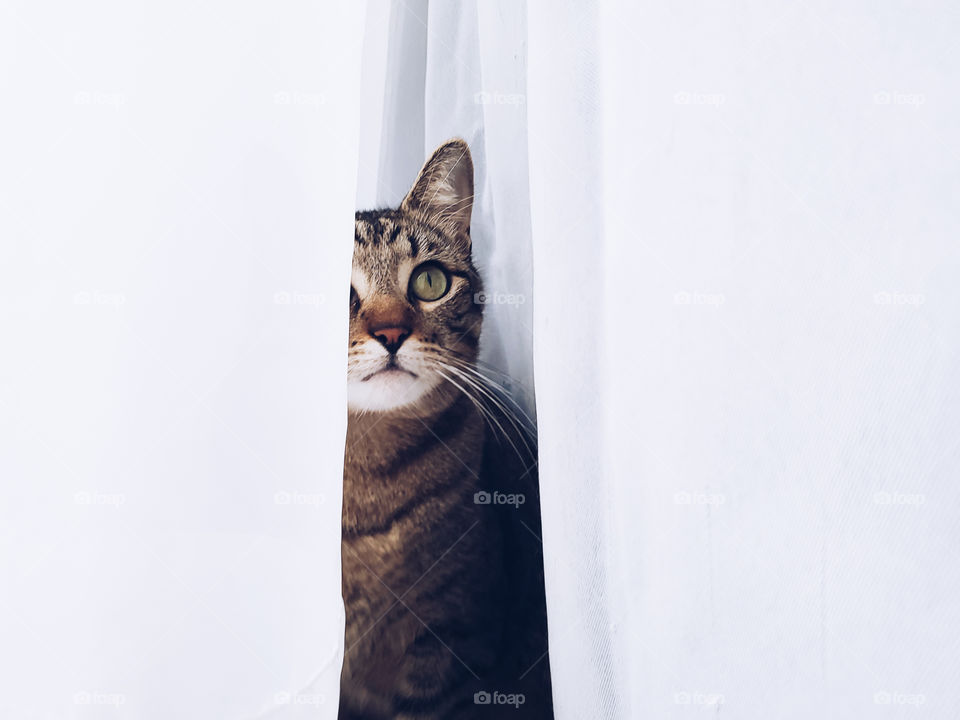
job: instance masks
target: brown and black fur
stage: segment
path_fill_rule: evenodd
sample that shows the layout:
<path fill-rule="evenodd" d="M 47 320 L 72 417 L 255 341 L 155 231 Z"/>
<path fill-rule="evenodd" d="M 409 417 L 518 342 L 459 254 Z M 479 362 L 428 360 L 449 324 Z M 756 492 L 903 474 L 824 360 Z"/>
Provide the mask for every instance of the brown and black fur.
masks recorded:
<path fill-rule="evenodd" d="M 483 286 L 472 261 L 469 225 L 473 191 L 472 165 L 466 143 L 455 139 L 435 151 L 399 209 L 357 213 L 350 327 L 350 383 L 365 399 L 350 407 L 345 457 L 342 526 L 343 595 L 346 613 L 345 647 L 339 718 L 552 718 L 535 452 L 524 432 L 505 415 L 510 402 L 493 402 L 475 384 L 483 305 L 474 301 Z M 410 295 L 404 281 L 411 269 L 428 260 L 443 264 L 453 285 L 445 298 L 427 304 Z M 365 389 L 371 377 L 395 362 L 415 380 L 403 376 L 412 397 L 386 409 L 366 407 L 381 401 Z M 526 501 L 520 506 L 476 503 L 476 492 L 522 493 Z M 384 325 L 409 330 L 399 350 L 372 336 Z M 513 704 L 482 703 L 484 692 L 515 696 Z"/>

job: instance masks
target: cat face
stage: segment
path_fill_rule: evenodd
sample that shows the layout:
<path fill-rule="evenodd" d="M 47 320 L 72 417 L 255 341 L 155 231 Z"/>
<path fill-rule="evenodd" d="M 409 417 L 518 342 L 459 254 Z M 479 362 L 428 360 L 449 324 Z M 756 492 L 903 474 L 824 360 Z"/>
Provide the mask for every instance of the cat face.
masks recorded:
<path fill-rule="evenodd" d="M 473 194 L 473 169 L 468 147 L 462 140 L 452 140 L 437 149 L 424 166 L 409 194 L 397 210 L 357 212 L 350 306 L 350 341 L 348 361 L 348 405 L 353 412 L 430 411 L 440 410 L 456 396 L 457 369 L 476 362 L 483 306 L 473 300 L 482 288 L 472 261 L 469 229 Z"/>

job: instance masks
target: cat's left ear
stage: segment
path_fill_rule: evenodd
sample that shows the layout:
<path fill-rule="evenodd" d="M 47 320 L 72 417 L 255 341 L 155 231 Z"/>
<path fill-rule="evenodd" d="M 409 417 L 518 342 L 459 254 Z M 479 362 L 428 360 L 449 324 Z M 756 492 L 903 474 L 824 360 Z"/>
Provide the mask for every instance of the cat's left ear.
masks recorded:
<path fill-rule="evenodd" d="M 467 143 L 461 139 L 452 139 L 440 146 L 425 163 L 410 191 L 401 204 L 401 209 L 407 211 L 419 210 L 425 212 L 433 221 L 443 225 L 452 224 L 464 232 L 469 231 L 473 200 L 473 164 Z"/>

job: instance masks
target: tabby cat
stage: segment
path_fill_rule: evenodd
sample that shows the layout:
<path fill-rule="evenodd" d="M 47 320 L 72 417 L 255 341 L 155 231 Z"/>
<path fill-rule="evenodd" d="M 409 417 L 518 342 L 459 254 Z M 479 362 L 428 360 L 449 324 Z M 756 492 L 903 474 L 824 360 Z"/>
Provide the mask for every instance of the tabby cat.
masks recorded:
<path fill-rule="evenodd" d="M 535 451 L 522 411 L 480 367 L 477 359 L 482 315 L 481 280 L 471 258 L 470 222 L 473 200 L 473 166 L 466 142 L 452 139 L 433 153 L 398 209 L 357 212 L 351 292 L 348 375 L 348 415 L 342 513 L 342 560 L 346 629 L 339 718 L 552 718 Z"/>

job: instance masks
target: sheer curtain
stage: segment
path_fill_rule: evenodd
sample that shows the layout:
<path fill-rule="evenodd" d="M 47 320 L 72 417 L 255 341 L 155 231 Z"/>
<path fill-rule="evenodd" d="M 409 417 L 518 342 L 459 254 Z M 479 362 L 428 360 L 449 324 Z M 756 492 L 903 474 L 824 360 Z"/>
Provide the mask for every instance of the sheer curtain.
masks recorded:
<path fill-rule="evenodd" d="M 372 0 L 368 6 L 364 56 L 358 207 L 397 205 L 428 153 L 447 138 L 458 135 L 469 141 L 477 170 L 473 227 L 474 249 L 488 292 L 481 357 L 513 377 L 517 394 L 533 415 L 533 373 L 551 389 L 535 399 L 541 427 L 541 481 L 552 669 L 559 717 L 613 717 L 619 706 L 610 594 L 603 564 L 608 529 L 602 471 L 599 354 L 603 326 L 596 321 L 602 287 L 602 225 L 598 222 L 600 141 L 596 67 L 584 61 L 596 54 L 596 9 L 587 3 L 534 9 L 521 2 L 486 1 L 450 3 Z M 531 208 L 537 213 L 531 235 Z M 569 314 L 560 308 L 577 305 Z"/>
<path fill-rule="evenodd" d="M 785 2 L 739 5 L 709 3 L 547 2 L 530 2 L 528 102 L 535 285 L 535 353 L 552 656 L 559 718 L 680 717 L 706 712 L 728 718 L 880 717 L 892 713 L 953 717 L 959 704 L 960 568 L 953 560 L 960 546 L 958 325 L 957 165 L 960 62 L 948 4 Z"/>
<path fill-rule="evenodd" d="M 956 241 L 958 54 L 943 1 L 925 6 L 778 2 L 743 6 L 602 1 L 372 2 L 366 38 L 360 205 L 397 202 L 426 152 L 451 134 L 466 137 L 478 158 L 477 249 L 491 286 L 528 299 L 519 309 L 493 305 L 483 351 L 537 393 L 550 637 L 556 708 L 559 718 L 682 717 L 701 711 L 737 718 L 861 717 L 922 707 L 934 717 L 949 717 L 957 703 L 957 567 L 958 455 L 958 249 Z"/>
<path fill-rule="evenodd" d="M 6 2 L 0 27 L 4 132 L 0 140 L 0 433 L 0 717 L 12 720 L 91 720 L 101 718 L 247 720 L 270 708 L 314 716 L 336 717 L 342 623 L 339 526 L 345 417 L 346 327 L 356 166 L 358 92 L 364 8 L 355 4 L 136 4 L 96 0 L 90 4 Z"/>

